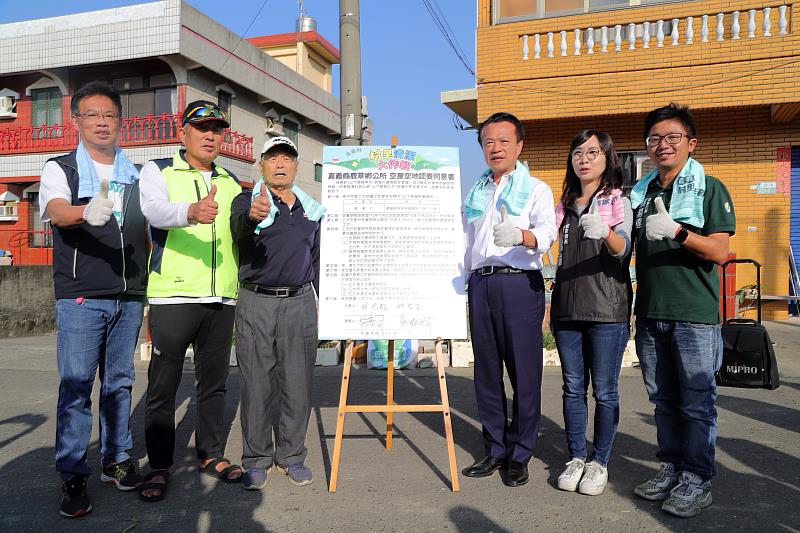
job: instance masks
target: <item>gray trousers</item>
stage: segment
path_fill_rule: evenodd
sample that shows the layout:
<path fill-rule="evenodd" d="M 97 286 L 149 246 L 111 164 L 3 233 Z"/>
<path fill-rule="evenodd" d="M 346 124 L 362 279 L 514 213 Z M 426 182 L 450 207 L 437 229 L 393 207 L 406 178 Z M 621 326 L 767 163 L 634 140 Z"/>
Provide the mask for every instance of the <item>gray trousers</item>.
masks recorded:
<path fill-rule="evenodd" d="M 243 449 L 242 464 L 245 469 L 254 468 L 269 469 L 274 463 L 283 466 L 304 462 L 307 452 L 305 441 L 311 407 L 311 389 L 316 357 L 317 335 L 317 313 L 313 290 L 310 284 L 293 297 L 282 298 L 259 294 L 246 289 L 240 290 L 236 310 L 236 351 L 241 377 L 241 420 L 243 436 Z M 277 416 L 273 420 L 273 401 L 277 395 Z"/>

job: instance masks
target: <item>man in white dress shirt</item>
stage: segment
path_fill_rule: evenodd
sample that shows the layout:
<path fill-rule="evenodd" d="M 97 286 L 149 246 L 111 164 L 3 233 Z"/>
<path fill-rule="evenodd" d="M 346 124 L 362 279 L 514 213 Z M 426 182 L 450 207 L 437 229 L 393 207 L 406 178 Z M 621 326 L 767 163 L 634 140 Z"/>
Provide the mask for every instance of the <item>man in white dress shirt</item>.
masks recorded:
<path fill-rule="evenodd" d="M 539 428 L 543 347 L 541 329 L 545 305 L 541 255 L 549 249 L 557 236 L 552 190 L 543 182 L 530 176 L 529 171 L 518 159 L 523 147 L 524 130 L 520 121 L 509 113 L 495 113 L 481 125 L 478 136 L 488 167 L 468 193 L 464 206 L 465 230 L 467 235 L 466 269 L 469 273 L 468 290 L 471 331 L 475 361 L 474 378 L 478 410 L 483 429 L 485 456 L 463 471 L 468 477 L 487 477 L 499 469 L 505 469 L 503 480 L 507 486 L 516 487 L 528 482 L 527 465 L 535 450 Z M 503 366 L 507 369 L 513 391 L 512 414 L 509 422 L 503 379 Z"/>

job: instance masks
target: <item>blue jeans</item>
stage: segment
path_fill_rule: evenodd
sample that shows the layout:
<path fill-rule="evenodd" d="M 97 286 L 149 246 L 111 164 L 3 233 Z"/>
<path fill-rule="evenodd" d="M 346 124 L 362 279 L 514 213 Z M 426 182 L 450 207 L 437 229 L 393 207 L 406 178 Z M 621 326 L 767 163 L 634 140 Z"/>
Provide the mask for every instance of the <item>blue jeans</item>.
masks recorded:
<path fill-rule="evenodd" d="M 563 414 L 570 458 L 587 459 L 586 433 L 588 416 L 587 393 L 590 378 L 592 385 L 592 394 L 595 400 L 593 451 L 591 458 L 604 466 L 608 464 L 619 421 L 619 399 L 618 380 L 623 355 L 629 335 L 627 323 L 607 323 L 580 321 L 553 321 L 551 325 L 560 357 L 563 380 Z"/>
<path fill-rule="evenodd" d="M 706 480 L 715 475 L 715 443 L 717 427 L 715 371 L 720 367 L 722 356 L 721 326 L 717 325 L 664 320 L 638 319 L 636 334 L 637 353 L 641 364 L 645 386 L 650 400 L 655 406 L 655 419 L 657 431 L 658 447 L 657 457 L 661 461 L 675 464 L 677 469 L 691 472 Z"/>
<path fill-rule="evenodd" d="M 134 381 L 133 358 L 142 321 L 144 304 L 140 300 L 87 298 L 80 303 L 72 299 L 60 299 L 56 301 L 57 359 L 60 381 L 57 410 L 56 445 L 56 467 L 64 481 L 78 475 L 87 476 L 92 473 L 87 464 L 87 452 L 92 430 L 91 394 L 98 366 L 100 371 L 100 443 L 103 466 L 129 459 L 128 451 L 133 447 L 129 425 L 132 386 Z"/>

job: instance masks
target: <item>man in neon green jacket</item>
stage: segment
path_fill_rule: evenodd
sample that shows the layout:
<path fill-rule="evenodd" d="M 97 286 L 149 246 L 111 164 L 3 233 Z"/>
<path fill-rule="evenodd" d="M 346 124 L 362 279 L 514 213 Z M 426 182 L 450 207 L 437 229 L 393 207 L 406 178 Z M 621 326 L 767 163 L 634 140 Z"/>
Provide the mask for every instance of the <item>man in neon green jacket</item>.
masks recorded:
<path fill-rule="evenodd" d="M 200 471 L 229 483 L 240 482 L 241 468 L 224 458 L 224 435 L 223 424 L 226 390 L 237 290 L 238 259 L 230 228 L 230 208 L 233 198 L 241 192 L 241 186 L 234 175 L 215 163 L 228 122 L 225 116 L 214 103 L 200 100 L 189 104 L 182 115 L 179 137 L 184 146 L 171 158 L 150 161 L 143 167 L 141 177 L 141 208 L 150 224 L 153 246 L 149 262 L 149 325 L 152 341 L 152 356 L 149 370 L 145 417 L 145 438 L 151 471 L 140 488 L 140 498 L 151 503 L 164 498 L 174 455 L 175 433 L 175 397 L 181 378 L 185 354 L 189 345 L 193 345 L 197 383 L 197 423 L 195 443 Z"/>

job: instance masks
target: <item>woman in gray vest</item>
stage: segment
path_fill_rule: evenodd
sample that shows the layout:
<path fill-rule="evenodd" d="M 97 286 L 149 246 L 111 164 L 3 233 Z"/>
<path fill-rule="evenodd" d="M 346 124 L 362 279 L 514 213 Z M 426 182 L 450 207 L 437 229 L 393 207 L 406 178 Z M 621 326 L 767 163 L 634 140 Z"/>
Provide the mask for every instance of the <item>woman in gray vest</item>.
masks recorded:
<path fill-rule="evenodd" d="M 579 132 L 571 142 L 561 201 L 555 210 L 559 229 L 559 259 L 551 306 L 551 326 L 559 353 L 563 377 L 563 409 L 570 460 L 558 480 L 558 489 L 592 495 L 600 495 L 606 486 L 608 475 L 607 467 L 619 420 L 618 378 L 623 354 L 629 335 L 630 302 L 632 297 L 629 267 L 631 247 L 630 234 L 633 216 L 629 200 L 622 196 L 622 171 L 612 140 L 606 133 L 590 129 Z M 595 402 L 593 449 L 591 456 L 587 452 L 586 432 L 588 415 L 587 392 L 590 378 Z"/>

